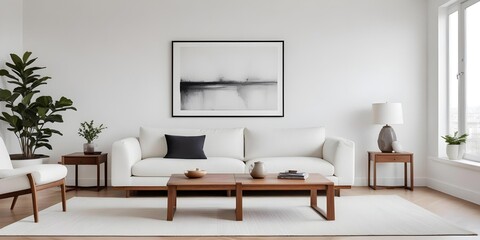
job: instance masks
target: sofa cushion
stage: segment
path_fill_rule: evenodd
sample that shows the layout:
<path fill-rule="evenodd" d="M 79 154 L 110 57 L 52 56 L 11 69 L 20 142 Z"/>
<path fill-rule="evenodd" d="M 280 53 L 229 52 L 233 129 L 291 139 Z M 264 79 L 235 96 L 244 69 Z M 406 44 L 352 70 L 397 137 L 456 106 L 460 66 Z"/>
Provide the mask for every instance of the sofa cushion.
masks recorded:
<path fill-rule="evenodd" d="M 245 159 L 247 160 L 265 157 L 294 157 L 298 156 L 309 157 L 322 157 L 322 150 L 325 139 L 325 130 L 322 126 L 318 128 L 281 129 L 245 129 Z"/>
<path fill-rule="evenodd" d="M 264 162 L 265 171 L 268 173 L 276 173 L 283 172 L 289 170 L 297 170 L 300 172 L 319 173 L 325 176 L 332 176 L 334 173 L 334 166 L 326 160 L 320 158 L 312 157 L 275 157 L 271 158 L 258 158 L 247 161 L 245 167 L 247 172 L 253 168 L 254 162 L 260 161 Z"/>
<path fill-rule="evenodd" d="M 172 174 L 182 174 L 186 170 L 198 168 L 205 170 L 209 173 L 244 173 L 245 169 L 245 163 L 241 160 L 232 158 L 210 157 L 207 159 L 183 159 L 161 158 L 150 158 L 144 159 L 136 163 L 132 168 L 132 175 L 135 176 L 154 177 L 159 176 L 169 176 Z"/>
<path fill-rule="evenodd" d="M 196 159 L 205 159 L 207 158 L 204 153 L 203 148 L 205 139 L 205 135 L 199 136 L 178 136 L 165 134 L 168 149 L 165 158 Z"/>
<path fill-rule="evenodd" d="M 165 134 L 184 136 L 191 136 L 206 135 L 205 143 L 203 149 L 205 154 L 208 158 L 213 157 L 223 157 L 234 158 L 242 160 L 244 159 L 244 139 L 243 128 L 219 129 L 166 129 L 148 128 L 142 127 L 140 129 L 139 140 L 142 153 L 142 159 L 155 157 L 162 158 L 167 154 L 167 148 Z"/>

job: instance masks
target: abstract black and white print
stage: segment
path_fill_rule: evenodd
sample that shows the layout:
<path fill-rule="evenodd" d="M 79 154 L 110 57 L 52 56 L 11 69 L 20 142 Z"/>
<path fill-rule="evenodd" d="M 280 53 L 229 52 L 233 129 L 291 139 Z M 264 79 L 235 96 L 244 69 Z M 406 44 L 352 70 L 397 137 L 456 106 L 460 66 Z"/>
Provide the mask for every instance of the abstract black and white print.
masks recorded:
<path fill-rule="evenodd" d="M 255 42 L 187 42 L 173 42 L 173 116 L 283 116 L 283 41 Z"/>

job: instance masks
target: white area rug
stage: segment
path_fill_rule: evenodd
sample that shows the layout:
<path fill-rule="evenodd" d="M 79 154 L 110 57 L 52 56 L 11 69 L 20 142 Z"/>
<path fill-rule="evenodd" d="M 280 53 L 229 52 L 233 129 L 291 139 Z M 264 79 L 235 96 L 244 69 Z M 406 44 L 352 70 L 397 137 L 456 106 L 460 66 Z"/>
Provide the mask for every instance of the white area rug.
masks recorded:
<path fill-rule="evenodd" d="M 369 236 L 378 235 L 389 236 L 400 235 L 423 236 L 454 235 L 475 235 L 406 200 L 394 195 L 383 196 L 345 196 L 335 198 L 336 210 L 336 221 L 326 221 L 309 206 L 309 197 L 244 197 L 244 221 L 235 221 L 235 197 L 179 197 L 176 214 L 172 222 L 166 221 L 166 198 L 98 198 L 78 197 L 68 200 L 67 212 L 61 212 L 60 203 L 40 212 L 40 222 L 35 224 L 31 216 L 0 229 L 0 235 L 33 236 L 37 235 L 58 236 L 199 236 Z M 324 208 L 325 197 L 319 197 L 319 207 Z"/>

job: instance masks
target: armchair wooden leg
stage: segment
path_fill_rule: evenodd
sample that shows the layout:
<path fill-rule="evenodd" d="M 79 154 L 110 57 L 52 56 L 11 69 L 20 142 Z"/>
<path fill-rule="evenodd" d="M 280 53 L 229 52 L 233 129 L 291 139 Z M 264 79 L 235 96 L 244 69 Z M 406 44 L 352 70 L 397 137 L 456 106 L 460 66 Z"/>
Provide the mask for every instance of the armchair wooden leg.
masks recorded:
<path fill-rule="evenodd" d="M 32 202 L 34 214 L 34 220 L 37 224 L 38 220 L 38 210 L 37 199 L 37 195 L 35 181 L 31 173 L 28 173 L 27 176 L 28 177 L 31 189 L 32 198 Z"/>
<path fill-rule="evenodd" d="M 19 196 L 15 196 L 13 199 L 10 209 L 13 210 L 16 204 L 18 197 Z"/>
<path fill-rule="evenodd" d="M 63 180 L 61 185 L 61 189 L 62 203 L 62 209 L 65 213 L 66 209 L 66 192 L 65 181 Z"/>

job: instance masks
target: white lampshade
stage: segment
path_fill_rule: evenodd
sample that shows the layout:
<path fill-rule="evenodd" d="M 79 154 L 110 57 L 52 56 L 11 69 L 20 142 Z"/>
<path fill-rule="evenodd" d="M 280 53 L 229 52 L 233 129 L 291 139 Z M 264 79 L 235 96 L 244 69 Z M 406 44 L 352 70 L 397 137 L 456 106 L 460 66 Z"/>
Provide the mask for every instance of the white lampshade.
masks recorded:
<path fill-rule="evenodd" d="M 403 124 L 403 112 L 401 103 L 373 103 L 372 106 L 373 118 L 373 122 L 376 124 Z"/>

